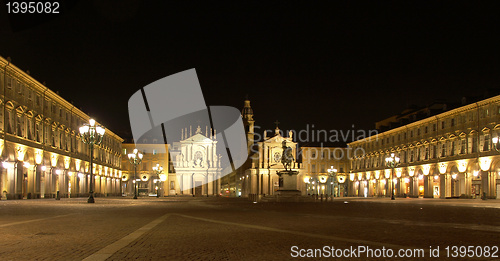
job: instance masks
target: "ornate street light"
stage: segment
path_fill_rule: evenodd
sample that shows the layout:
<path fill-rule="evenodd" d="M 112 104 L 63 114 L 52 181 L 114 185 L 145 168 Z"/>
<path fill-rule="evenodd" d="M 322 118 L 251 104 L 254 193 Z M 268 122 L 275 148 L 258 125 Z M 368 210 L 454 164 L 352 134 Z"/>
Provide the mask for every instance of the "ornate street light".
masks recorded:
<path fill-rule="evenodd" d="M 332 186 L 331 187 L 331 195 L 333 195 L 334 185 L 334 179 L 336 184 L 337 174 L 337 169 L 335 169 L 332 165 L 331 168 L 327 170 L 329 174 L 331 179 L 330 178 L 331 182 L 330 180 Z"/>
<path fill-rule="evenodd" d="M 93 187 L 94 183 L 93 170 L 93 157 L 94 145 L 101 145 L 105 131 L 105 128 L 101 126 L 96 124 L 94 119 L 90 119 L 89 124 L 85 124 L 81 127 L 79 129 L 82 140 L 85 144 L 89 144 L 90 154 L 90 173 L 89 194 L 88 203 L 94 203 L 94 196 Z"/>
<path fill-rule="evenodd" d="M 337 177 L 339 184 L 343 184 L 342 185 L 342 187 L 343 193 L 345 189 L 344 184 L 346 180 L 346 174 L 344 173 L 339 173 L 338 172 Z M 339 198 L 340 196 L 340 185 L 339 186 Z"/>
<path fill-rule="evenodd" d="M 136 176 L 137 172 L 137 165 L 141 164 L 143 156 L 143 154 L 137 151 L 139 150 L 135 149 L 134 148 L 133 153 L 128 154 L 129 162 L 134 165 L 134 182 L 133 180 L 134 186 L 134 195 L 133 199 L 137 199 L 137 180 Z"/>
<path fill-rule="evenodd" d="M 157 178 L 157 182 L 160 183 L 157 190 L 157 198 L 159 198 L 160 194 L 160 190 L 162 186 L 161 185 L 162 179 L 161 181 L 160 175 L 163 171 L 163 167 L 158 164 L 155 164 L 157 165 L 152 168 L 154 173 L 156 174 Z"/>
<path fill-rule="evenodd" d="M 386 158 L 386 165 L 387 167 L 392 169 L 391 172 L 391 195 L 391 200 L 395 200 L 394 191 L 394 177 L 393 179 L 394 173 L 394 169 L 399 166 L 400 160 L 400 158 L 395 156 L 394 152 L 393 154 L 392 152 L 391 156 Z"/>

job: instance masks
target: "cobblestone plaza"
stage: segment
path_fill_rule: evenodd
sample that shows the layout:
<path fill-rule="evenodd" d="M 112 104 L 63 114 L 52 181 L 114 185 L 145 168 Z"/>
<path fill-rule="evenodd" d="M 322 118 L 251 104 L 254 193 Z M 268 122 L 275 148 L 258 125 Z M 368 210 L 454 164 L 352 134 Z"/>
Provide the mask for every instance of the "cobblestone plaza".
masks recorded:
<path fill-rule="evenodd" d="M 0 260 L 212 260 L 288 260 L 300 254 L 297 249 L 307 250 L 328 248 L 345 249 L 364 247 L 374 249 L 392 249 L 396 255 L 398 250 L 412 251 L 420 248 L 423 252 L 419 258 L 400 257 L 378 258 L 359 253 L 344 260 L 463 260 L 447 256 L 446 247 L 461 246 L 498 247 L 500 228 L 500 203 L 496 200 L 476 200 L 400 199 L 393 201 L 386 199 L 340 199 L 327 202 L 279 203 L 266 202 L 254 203 L 242 198 L 203 198 L 172 197 L 133 200 L 113 198 L 97 198 L 95 204 L 87 204 L 84 198 L 62 199 L 58 201 L 51 199 L 41 199 L 25 201 L 0 201 L 0 219 L 1 241 Z M 439 248 L 440 258 L 430 257 L 430 250 Z M 491 258 L 467 258 L 471 260 L 495 260 Z M 330 259 L 323 253 L 323 258 Z"/>

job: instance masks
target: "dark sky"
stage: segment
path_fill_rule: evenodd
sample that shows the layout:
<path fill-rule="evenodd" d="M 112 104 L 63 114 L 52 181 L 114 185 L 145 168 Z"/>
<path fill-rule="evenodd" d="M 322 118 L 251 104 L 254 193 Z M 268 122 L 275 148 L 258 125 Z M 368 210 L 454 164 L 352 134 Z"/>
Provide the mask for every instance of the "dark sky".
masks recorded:
<path fill-rule="evenodd" d="M 35 78 L 49 87 L 124 138 L 130 137 L 127 102 L 130 96 L 142 87 L 163 77 L 191 68 L 196 68 L 207 105 L 227 105 L 242 108 L 247 93 L 254 109 L 256 124 L 266 129 L 274 129 L 274 120 L 279 119 L 281 129 L 304 129 L 307 124 L 314 124 L 317 129 L 353 129 L 373 129 L 375 122 L 401 111 L 411 104 L 425 105 L 437 99 L 458 100 L 461 96 L 482 94 L 487 88 L 499 88 L 499 6 L 491 6 L 481 2 L 457 2 L 415 1 L 413 5 L 403 1 L 374 1 L 370 2 L 336 1 L 327 5 L 309 1 L 257 2 L 251 1 L 217 5 L 213 3 L 154 1 L 117 0 L 113 1 L 75 1 L 75 5 L 62 0 L 61 15 L 38 16 L 23 14 L 6 16 L 5 0 L 0 8 L 0 56 L 11 57 L 14 64 L 24 70 L 29 69 Z"/>

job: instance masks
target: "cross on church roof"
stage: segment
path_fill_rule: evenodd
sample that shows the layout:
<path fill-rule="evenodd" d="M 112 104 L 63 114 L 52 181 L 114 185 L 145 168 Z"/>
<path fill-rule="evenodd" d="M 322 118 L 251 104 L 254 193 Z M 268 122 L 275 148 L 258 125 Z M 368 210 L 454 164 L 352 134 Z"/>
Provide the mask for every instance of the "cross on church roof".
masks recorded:
<path fill-rule="evenodd" d="M 281 123 L 277 120 L 274 122 L 276 125 L 277 130 L 279 127 L 277 126 Z"/>

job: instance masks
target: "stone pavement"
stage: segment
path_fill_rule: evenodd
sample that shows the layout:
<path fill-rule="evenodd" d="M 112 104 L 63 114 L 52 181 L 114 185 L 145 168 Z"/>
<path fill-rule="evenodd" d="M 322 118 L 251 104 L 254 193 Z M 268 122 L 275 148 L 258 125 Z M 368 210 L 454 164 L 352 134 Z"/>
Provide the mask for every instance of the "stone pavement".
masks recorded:
<path fill-rule="evenodd" d="M 87 204 L 85 199 L 62 199 L 58 201 L 51 199 L 0 201 L 0 260 L 235 260 L 292 260 L 291 249 L 294 245 L 301 249 L 319 249 L 329 245 L 341 249 L 362 246 L 368 246 L 372 248 L 411 249 L 425 249 L 425 257 L 413 258 L 404 257 L 382 258 L 351 257 L 340 260 L 493 260 L 497 258 L 445 258 L 444 246 L 500 246 L 500 216 L 499 201 L 411 199 L 397 199 L 393 201 L 385 199 L 342 198 L 329 202 L 274 203 L 255 203 L 239 198 L 202 198 L 174 197 L 170 198 L 141 198 L 137 200 L 121 198 L 96 198 L 96 204 Z M 439 247 L 440 258 L 429 258 L 429 247 Z"/>

